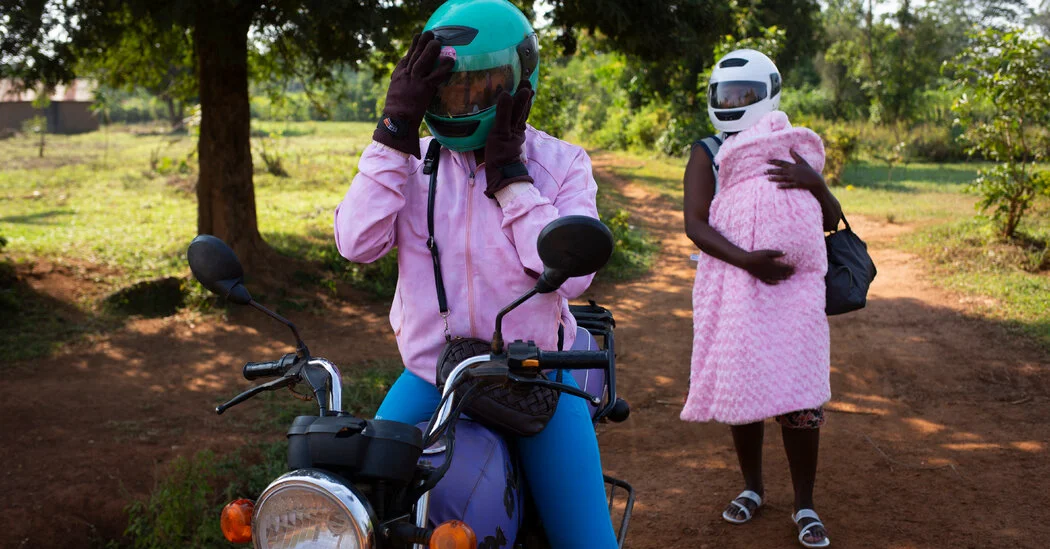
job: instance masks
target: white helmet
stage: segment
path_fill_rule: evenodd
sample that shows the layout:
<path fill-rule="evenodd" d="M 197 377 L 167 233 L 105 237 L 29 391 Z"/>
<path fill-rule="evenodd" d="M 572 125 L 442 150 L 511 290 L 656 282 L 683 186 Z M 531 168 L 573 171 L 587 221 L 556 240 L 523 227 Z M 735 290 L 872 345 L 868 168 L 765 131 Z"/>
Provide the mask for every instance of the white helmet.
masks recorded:
<path fill-rule="evenodd" d="M 712 71 L 708 89 L 708 111 L 711 122 L 717 130 L 730 133 L 743 131 L 755 124 L 762 116 L 779 108 L 781 85 L 780 73 L 774 63 L 763 53 L 750 49 L 740 49 L 725 55 Z"/>

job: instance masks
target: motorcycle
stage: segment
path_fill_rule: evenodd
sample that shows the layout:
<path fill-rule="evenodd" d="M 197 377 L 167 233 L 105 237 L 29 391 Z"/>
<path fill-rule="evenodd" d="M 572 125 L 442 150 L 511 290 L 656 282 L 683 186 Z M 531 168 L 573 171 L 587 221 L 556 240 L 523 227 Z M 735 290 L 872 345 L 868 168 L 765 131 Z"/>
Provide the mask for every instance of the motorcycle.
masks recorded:
<path fill-rule="evenodd" d="M 520 475 L 510 440 L 462 415 L 465 406 L 478 387 L 539 385 L 588 400 L 594 422 L 621 422 L 629 416 L 629 405 L 616 395 L 613 320 L 611 313 L 595 304 L 570 307 L 580 326 L 576 344 L 568 351 L 543 351 L 530 341 L 502 342 L 502 318 L 535 295 L 556 291 L 568 278 L 592 274 L 607 262 L 613 247 L 612 233 L 600 221 L 584 216 L 567 216 L 551 222 L 539 235 L 537 247 L 545 269 L 534 287 L 498 313 L 490 353 L 465 358 L 450 372 L 443 386 L 441 403 L 429 423 L 417 426 L 378 419 L 361 419 L 343 411 L 341 377 L 338 367 L 327 359 L 312 356 L 293 323 L 253 300 L 243 284 L 244 270 L 232 250 L 219 239 L 209 235 L 196 236 L 187 252 L 193 276 L 206 288 L 233 303 L 252 306 L 289 327 L 296 341 L 296 351 L 273 361 L 245 363 L 242 372 L 247 380 L 269 379 L 214 409 L 219 414 L 261 393 L 306 383 L 318 405 L 318 415 L 297 417 L 288 431 L 288 472 L 273 481 L 256 500 L 237 499 L 222 510 L 221 525 L 227 541 L 252 544 L 258 549 L 327 548 L 360 549 L 461 549 L 511 547 L 522 549 L 541 549 L 549 546 Z M 605 475 L 610 512 L 621 493 L 625 498 L 617 537 L 622 548 L 634 505 L 634 490 L 628 483 Z M 579 388 L 536 374 L 554 370 L 571 372 Z M 475 531 L 490 533 L 479 544 Z"/>

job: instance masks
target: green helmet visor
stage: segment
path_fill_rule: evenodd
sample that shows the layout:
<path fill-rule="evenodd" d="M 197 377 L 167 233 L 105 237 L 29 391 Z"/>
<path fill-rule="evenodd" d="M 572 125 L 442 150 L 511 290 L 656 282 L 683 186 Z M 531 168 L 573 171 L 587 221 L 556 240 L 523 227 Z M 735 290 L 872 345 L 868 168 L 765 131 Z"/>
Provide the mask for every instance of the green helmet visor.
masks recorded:
<path fill-rule="evenodd" d="M 475 115 L 495 106 L 502 92 L 514 93 L 521 76 L 520 60 L 516 48 L 508 48 L 503 50 L 490 53 L 458 57 L 453 70 L 448 79 L 440 85 L 428 110 L 431 114 L 442 117 L 453 118 Z"/>

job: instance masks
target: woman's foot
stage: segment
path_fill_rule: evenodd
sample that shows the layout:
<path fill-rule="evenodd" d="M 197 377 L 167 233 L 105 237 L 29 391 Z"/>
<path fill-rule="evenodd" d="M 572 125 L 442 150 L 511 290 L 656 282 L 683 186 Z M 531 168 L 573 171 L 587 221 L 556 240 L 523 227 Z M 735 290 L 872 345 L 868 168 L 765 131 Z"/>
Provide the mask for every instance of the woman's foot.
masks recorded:
<path fill-rule="evenodd" d="M 830 542 L 826 530 L 817 513 L 812 509 L 800 509 L 797 513 L 793 514 L 792 518 L 799 530 L 799 535 L 798 537 L 800 544 L 808 549 L 830 547 Z"/>
<path fill-rule="evenodd" d="M 725 521 L 735 524 L 742 524 L 751 520 L 762 504 L 762 497 L 760 494 L 750 490 L 745 490 L 738 495 L 728 506 L 722 515 Z"/>

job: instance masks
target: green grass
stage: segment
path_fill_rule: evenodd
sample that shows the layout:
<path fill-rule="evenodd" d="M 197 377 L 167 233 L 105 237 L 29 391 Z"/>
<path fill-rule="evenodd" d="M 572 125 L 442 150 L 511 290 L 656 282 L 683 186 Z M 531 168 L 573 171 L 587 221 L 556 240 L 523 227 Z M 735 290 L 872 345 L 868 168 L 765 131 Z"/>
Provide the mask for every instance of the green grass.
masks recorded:
<path fill-rule="evenodd" d="M 44 159 L 38 159 L 31 139 L 20 137 L 0 141 L 0 157 L 6 160 L 0 175 L 0 233 L 9 239 L 8 253 L 17 256 L 80 261 L 119 269 L 124 283 L 186 273 L 185 248 L 196 233 L 196 200 L 193 190 L 196 177 L 195 138 L 188 135 L 160 135 L 141 132 L 141 127 L 114 127 L 110 132 L 107 152 L 102 131 L 78 136 L 50 136 Z M 266 173 L 257 145 L 270 138 L 253 138 L 257 210 L 262 235 L 281 252 L 301 257 L 304 241 L 288 235 L 304 235 L 307 244 L 321 246 L 324 235 L 330 241 L 332 213 L 354 177 L 358 156 L 370 140 L 372 125 L 358 123 L 257 123 L 255 133 L 284 131 L 292 137 L 280 137 L 267 148 L 280 154 L 290 177 L 279 177 Z M 151 169 L 151 153 L 158 161 Z"/>
<path fill-rule="evenodd" d="M 847 215 L 855 213 L 890 222 L 918 223 L 941 222 L 964 218 L 973 216 L 977 196 L 967 191 L 968 186 L 976 177 L 979 164 L 910 164 L 907 168 L 895 166 L 891 178 L 885 165 L 865 163 L 855 163 L 847 167 L 843 176 L 844 185 L 834 189 Z"/>
<path fill-rule="evenodd" d="M 21 136 L 0 141 L 0 232 L 8 241 L 4 254 L 26 270 L 35 262 L 48 261 L 70 271 L 92 288 L 88 297 L 66 304 L 31 289 L 23 280 L 0 288 L 0 303 L 5 321 L 19 329 L 4 329 L 0 337 L 0 351 L 10 358 L 24 359 L 47 354 L 66 341 L 113 326 L 113 299 L 105 298 L 146 281 L 188 275 L 185 248 L 196 233 L 196 178 L 195 137 L 185 134 L 168 134 L 147 126 L 115 126 L 108 131 L 71 136 L 49 135 L 44 157 L 39 159 L 33 139 Z M 372 125 L 356 123 L 258 123 L 252 130 L 256 135 L 284 134 L 280 138 L 253 138 L 257 211 L 262 234 L 278 251 L 289 256 L 313 260 L 327 255 L 329 270 L 351 282 L 366 285 L 371 282 L 372 270 L 349 264 L 337 256 L 331 234 L 332 213 L 350 185 L 360 153 L 371 140 Z M 279 152 L 290 177 L 278 177 L 267 173 L 258 150 L 264 140 L 270 152 Z M 191 303 L 203 303 L 198 287 L 189 284 Z"/>
<path fill-rule="evenodd" d="M 907 235 L 901 240 L 906 248 L 926 258 L 933 264 L 937 279 L 950 288 L 974 296 L 985 298 L 975 305 L 982 314 L 1029 334 L 1050 349 L 1050 217 L 1041 217 L 1023 227 L 1027 232 L 1022 240 L 1004 241 L 996 233 L 993 226 L 984 219 L 970 219 L 927 227 Z"/>
<path fill-rule="evenodd" d="M 687 159 L 662 156 L 648 155 L 636 152 L 628 152 L 616 151 L 614 161 L 606 164 L 607 168 L 618 177 L 639 183 L 662 196 L 680 204 L 683 200 L 682 181 Z"/>
<path fill-rule="evenodd" d="M 105 297 L 149 280 L 187 276 L 186 247 L 196 233 L 196 138 L 189 134 L 169 134 L 160 126 L 114 126 L 109 130 L 74 136 L 49 135 L 44 158 L 38 158 L 34 139 L 22 136 L 0 141 L 0 157 L 5 159 L 0 172 L 0 234 L 8 238 L 7 254 L 24 264 L 45 260 L 80 271 L 91 265 L 91 283 L 98 295 L 71 305 L 77 319 L 59 327 L 49 313 L 49 300 L 22 285 L 5 295 L 6 304 L 21 307 L 17 323 L 24 329 L 0 337 L 0 350 L 24 359 L 46 353 L 59 343 L 110 325 L 86 322 L 122 308 L 100 307 Z M 256 205 L 261 235 L 281 254 L 315 263 L 319 272 L 301 273 L 301 283 L 334 293 L 340 280 L 381 298 L 392 297 L 397 279 L 396 253 L 368 265 L 347 263 L 338 253 L 332 235 L 332 214 L 356 174 L 359 155 L 371 141 L 372 125 L 367 123 L 304 122 L 300 123 L 254 122 L 252 134 Z M 622 248 L 603 274 L 619 281 L 649 270 L 653 248 L 617 209 L 602 208 Z M 270 169 L 262 154 L 279 159 L 281 169 Z M 304 307 L 300 301 L 277 306 Z"/>

